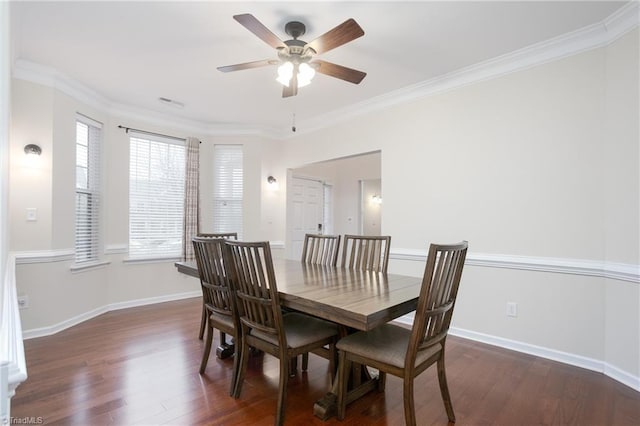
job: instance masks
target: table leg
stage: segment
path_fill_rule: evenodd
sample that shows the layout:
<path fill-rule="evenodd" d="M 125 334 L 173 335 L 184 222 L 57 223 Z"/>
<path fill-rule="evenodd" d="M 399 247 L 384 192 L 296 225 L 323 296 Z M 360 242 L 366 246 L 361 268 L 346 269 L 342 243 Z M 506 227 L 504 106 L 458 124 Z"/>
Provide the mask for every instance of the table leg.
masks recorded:
<path fill-rule="evenodd" d="M 348 391 L 346 399 L 347 405 L 375 389 L 379 389 L 379 381 L 378 377 L 372 377 L 369 373 L 368 369 L 363 365 L 352 363 L 349 382 Z M 314 407 L 314 415 L 324 421 L 325 421 L 337 415 L 337 405 L 338 381 L 334 380 L 331 392 L 329 392 L 322 398 L 315 402 Z"/>
<path fill-rule="evenodd" d="M 234 343 L 228 344 L 226 341 L 226 333 L 220 331 L 220 345 L 216 349 L 216 356 L 220 359 L 225 359 L 233 355 L 234 351 Z"/>

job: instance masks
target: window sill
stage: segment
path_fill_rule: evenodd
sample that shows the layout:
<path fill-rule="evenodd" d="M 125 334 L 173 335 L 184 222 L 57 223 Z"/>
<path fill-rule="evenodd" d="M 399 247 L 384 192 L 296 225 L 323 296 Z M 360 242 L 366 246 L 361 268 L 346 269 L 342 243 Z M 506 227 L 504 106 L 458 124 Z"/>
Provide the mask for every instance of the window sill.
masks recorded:
<path fill-rule="evenodd" d="M 110 261 L 91 261 L 93 262 L 79 263 L 75 264 L 70 267 L 71 272 L 74 273 L 87 271 L 102 268 L 111 263 Z"/>

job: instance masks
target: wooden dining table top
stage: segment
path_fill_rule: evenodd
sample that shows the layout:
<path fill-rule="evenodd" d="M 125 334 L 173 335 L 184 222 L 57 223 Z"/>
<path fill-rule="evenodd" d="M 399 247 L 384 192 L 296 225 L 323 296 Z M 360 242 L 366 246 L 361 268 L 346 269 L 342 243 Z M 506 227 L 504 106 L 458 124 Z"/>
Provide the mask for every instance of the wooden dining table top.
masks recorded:
<path fill-rule="evenodd" d="M 274 259 L 273 263 L 281 305 L 305 313 L 350 327 L 365 331 L 372 329 L 415 310 L 422 282 L 422 278 L 380 272 L 360 271 L 339 267 L 303 264 L 300 260 Z M 176 266 L 179 272 L 198 277 L 197 267 L 195 263 L 177 262 Z"/>

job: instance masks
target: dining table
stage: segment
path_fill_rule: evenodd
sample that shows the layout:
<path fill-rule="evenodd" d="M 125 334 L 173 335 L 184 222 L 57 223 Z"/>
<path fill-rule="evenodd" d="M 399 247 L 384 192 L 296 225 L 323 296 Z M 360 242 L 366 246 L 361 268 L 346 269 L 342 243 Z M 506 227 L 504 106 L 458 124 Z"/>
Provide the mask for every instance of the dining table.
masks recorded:
<path fill-rule="evenodd" d="M 388 273 L 360 270 L 324 265 L 304 264 L 298 260 L 275 258 L 273 262 L 280 302 L 283 307 L 301 312 L 336 323 L 341 326 L 341 334 L 345 335 L 354 330 L 368 331 L 411 312 L 416 308 L 423 278 Z M 378 387 L 378 377 L 371 377 L 368 368 L 353 366 L 351 384 L 347 397 L 347 403 L 351 402 Z M 333 389 L 314 404 L 314 414 L 325 421 L 337 413 L 337 381 L 333 380 Z M 177 271 L 195 277 L 199 277 L 196 262 L 176 262 Z"/>

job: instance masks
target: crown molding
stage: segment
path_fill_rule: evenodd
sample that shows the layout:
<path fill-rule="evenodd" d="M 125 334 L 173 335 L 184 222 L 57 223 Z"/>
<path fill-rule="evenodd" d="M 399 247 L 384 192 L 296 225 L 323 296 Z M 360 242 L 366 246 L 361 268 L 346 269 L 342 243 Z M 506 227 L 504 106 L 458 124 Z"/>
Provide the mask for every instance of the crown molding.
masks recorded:
<path fill-rule="evenodd" d="M 393 91 L 347 107 L 300 122 L 299 129 L 296 136 L 282 132 L 290 139 L 303 134 L 316 132 L 324 128 L 352 120 L 357 117 L 430 96 L 509 74 L 609 45 L 639 26 L 639 1 L 631 1 L 602 21 L 559 36 L 446 74 Z"/>
<path fill-rule="evenodd" d="M 58 90 L 74 99 L 91 107 L 118 118 L 143 121 L 143 122 L 164 127 L 169 126 L 194 135 L 217 136 L 262 136 L 277 139 L 282 138 L 282 132 L 276 129 L 257 126 L 242 126 L 231 123 L 210 123 L 187 119 L 142 108 L 115 102 L 52 67 L 43 65 L 22 59 L 17 59 L 12 68 L 12 77 Z"/>
<path fill-rule="evenodd" d="M 619 9 L 604 20 L 603 23 L 606 28 L 609 35 L 608 43 L 612 43 L 639 25 L 640 19 L 640 3 L 636 0 L 632 0 Z"/>
<path fill-rule="evenodd" d="M 97 92 L 53 68 L 20 59 L 15 60 L 12 71 L 12 77 L 57 89 L 79 101 L 115 116 L 138 120 L 160 126 L 168 125 L 191 134 L 207 136 L 251 136 L 266 137 L 278 140 L 291 139 L 351 120 L 361 116 L 415 100 L 520 71 L 587 51 L 609 45 L 639 25 L 639 1 L 631 1 L 602 21 L 563 35 L 479 63 L 342 108 L 299 122 L 299 131 L 293 136 L 287 127 L 277 128 L 191 120 L 111 101 Z"/>

